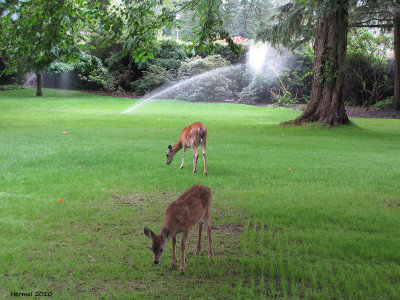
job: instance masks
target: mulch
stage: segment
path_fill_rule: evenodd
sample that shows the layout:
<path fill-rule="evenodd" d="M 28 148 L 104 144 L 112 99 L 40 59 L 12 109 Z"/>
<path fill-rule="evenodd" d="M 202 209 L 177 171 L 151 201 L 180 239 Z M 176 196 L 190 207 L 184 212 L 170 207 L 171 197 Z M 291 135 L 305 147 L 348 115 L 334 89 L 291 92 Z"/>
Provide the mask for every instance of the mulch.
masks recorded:
<path fill-rule="evenodd" d="M 349 117 L 362 118 L 375 118 L 396 119 L 400 119 L 400 110 L 388 109 L 377 110 L 372 108 L 366 107 L 362 107 L 346 106 L 346 111 Z"/>

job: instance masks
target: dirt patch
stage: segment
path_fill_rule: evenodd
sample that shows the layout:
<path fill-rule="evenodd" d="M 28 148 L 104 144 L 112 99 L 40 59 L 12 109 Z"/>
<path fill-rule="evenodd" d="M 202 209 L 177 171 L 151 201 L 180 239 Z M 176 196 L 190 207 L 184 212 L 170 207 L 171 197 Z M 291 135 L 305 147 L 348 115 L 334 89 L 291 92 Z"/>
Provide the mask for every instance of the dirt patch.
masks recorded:
<path fill-rule="evenodd" d="M 121 195 L 113 195 L 113 198 L 119 200 L 117 203 L 119 205 L 128 206 L 141 205 L 149 202 L 150 201 L 150 197 L 137 196 Z"/>
<path fill-rule="evenodd" d="M 213 233 L 224 233 L 233 234 L 237 235 L 242 233 L 244 230 L 244 225 L 242 224 L 221 224 L 223 225 L 219 225 L 211 226 L 211 228 Z"/>
<path fill-rule="evenodd" d="M 212 226 L 212 232 L 219 233 L 238 234 L 242 234 L 245 228 L 245 226 L 246 225 L 238 223 L 240 224 L 225 224 Z M 260 225 L 262 224 L 259 223 L 255 224 L 251 224 L 247 227 L 251 230 L 259 231 L 263 230 L 264 231 L 268 230 L 269 227 L 266 225 L 262 226 Z"/>
<path fill-rule="evenodd" d="M 400 111 L 399 111 L 392 109 L 387 109 L 377 110 L 373 108 L 368 107 L 346 106 L 346 110 L 348 117 L 357 118 L 377 118 L 396 119 L 400 119 Z M 299 111 L 304 110 L 306 106 L 305 104 L 297 104 L 293 106 L 293 109 Z"/>
<path fill-rule="evenodd" d="M 156 200 L 160 198 L 160 195 L 123 195 L 115 194 L 111 197 L 118 200 L 115 204 L 116 205 L 129 206 L 144 205 L 153 204 L 157 201 Z M 170 198 L 171 200 L 172 201 L 176 199 L 176 194 L 173 193 L 163 192 L 162 195 L 163 198 Z"/>
<path fill-rule="evenodd" d="M 377 110 L 373 108 L 366 107 L 362 107 L 346 106 L 346 111 L 349 117 L 366 118 L 380 118 L 395 119 L 399 119 L 400 117 L 400 111 L 399 111 L 392 109 L 387 109 Z"/>

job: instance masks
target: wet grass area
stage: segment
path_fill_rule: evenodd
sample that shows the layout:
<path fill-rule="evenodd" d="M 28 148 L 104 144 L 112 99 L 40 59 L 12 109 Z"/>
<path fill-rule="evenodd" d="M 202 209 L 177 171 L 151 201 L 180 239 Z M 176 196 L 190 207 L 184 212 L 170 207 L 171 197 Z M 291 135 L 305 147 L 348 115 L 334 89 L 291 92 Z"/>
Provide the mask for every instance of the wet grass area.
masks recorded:
<path fill-rule="evenodd" d="M 295 118 L 300 112 L 286 109 L 217 103 L 193 103 L 153 99 L 130 114 L 121 113 L 141 100 L 93 95 L 56 90 L 44 90 L 44 98 L 35 98 L 33 90 L 26 90 L 0 93 L 0 220 L 0 298 L 9 297 L 12 292 L 51 292 L 54 299 L 165 299 L 281 298 L 330 299 L 395 299 L 400 292 L 400 193 L 398 187 L 399 171 L 400 121 L 390 119 L 352 119 L 352 125 L 332 129 L 313 125 L 301 127 L 279 126 L 281 122 Z M 207 239 L 204 231 L 202 253 L 196 256 L 197 226 L 191 232 L 186 253 L 186 273 L 180 276 L 178 269 L 170 267 L 171 243 L 167 247 L 159 266 L 153 264 L 149 240 L 143 235 L 143 225 L 159 232 L 166 207 L 193 184 L 202 184 L 212 188 L 212 221 L 214 260 L 209 260 L 207 254 Z M 191 162 L 188 158 L 183 169 L 179 170 L 181 152 L 168 167 L 165 156 L 167 145 L 176 142 L 182 128 L 196 121 L 202 121 L 208 129 L 207 150 L 208 176 L 203 176 L 201 158 L 197 174 L 192 174 Z"/>

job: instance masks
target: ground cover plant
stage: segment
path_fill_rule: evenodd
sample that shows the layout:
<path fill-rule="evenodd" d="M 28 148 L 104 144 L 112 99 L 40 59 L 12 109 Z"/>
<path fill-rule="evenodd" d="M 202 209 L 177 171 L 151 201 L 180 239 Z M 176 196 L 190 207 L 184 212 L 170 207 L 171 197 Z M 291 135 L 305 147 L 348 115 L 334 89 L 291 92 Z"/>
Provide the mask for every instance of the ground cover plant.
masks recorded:
<path fill-rule="evenodd" d="M 141 100 L 88 95 L 70 91 L 46 90 L 40 99 L 35 97 L 32 89 L 0 91 L 0 298 L 9 297 L 12 292 L 48 292 L 54 299 L 135 298 L 218 298 L 324 298 L 395 299 L 400 293 L 400 221 L 399 216 L 400 192 L 398 188 L 399 175 L 400 121 L 387 119 L 351 119 L 352 125 L 331 129 L 314 125 L 291 127 L 278 126 L 280 122 L 292 119 L 300 113 L 289 109 L 215 103 L 191 103 L 179 101 L 152 100 L 127 114 L 120 113 Z M 153 265 L 149 241 L 143 234 L 143 224 L 158 232 L 167 205 L 193 184 L 209 185 L 213 190 L 212 210 L 214 261 L 208 261 L 206 237 L 203 241 L 203 253 L 196 257 L 196 234 L 191 235 L 186 251 L 186 272 L 182 277 L 177 269 L 170 270 L 171 243 L 167 247 L 160 265 Z M 182 129 L 195 121 L 202 121 L 207 127 L 207 158 L 208 176 L 192 173 L 189 150 L 184 170 L 179 170 L 180 153 L 171 165 L 167 166 L 165 156 L 167 145 L 176 141 Z"/>

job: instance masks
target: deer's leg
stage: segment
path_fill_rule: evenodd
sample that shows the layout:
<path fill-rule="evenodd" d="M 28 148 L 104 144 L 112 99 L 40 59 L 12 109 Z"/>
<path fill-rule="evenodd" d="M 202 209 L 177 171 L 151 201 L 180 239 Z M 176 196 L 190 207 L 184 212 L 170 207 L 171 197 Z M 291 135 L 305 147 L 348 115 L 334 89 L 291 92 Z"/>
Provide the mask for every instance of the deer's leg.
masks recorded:
<path fill-rule="evenodd" d="M 208 256 L 211 258 L 213 258 L 212 242 L 211 229 L 211 223 L 210 216 L 209 212 L 208 212 L 204 220 L 205 220 L 205 224 L 207 229 L 207 234 L 209 243 L 209 247 Z"/>
<path fill-rule="evenodd" d="M 184 165 L 184 161 L 186 152 L 186 147 L 184 144 L 183 146 L 182 160 L 181 164 L 180 169 L 182 169 Z"/>
<path fill-rule="evenodd" d="M 206 140 L 205 137 L 202 141 L 201 145 L 202 147 L 203 158 L 204 166 L 204 173 L 207 177 L 207 172 L 206 157 Z"/>
<path fill-rule="evenodd" d="M 199 225 L 199 233 L 198 242 L 196 254 L 199 254 L 201 250 L 201 242 L 202 232 L 203 222 L 200 222 Z"/>
<path fill-rule="evenodd" d="M 185 250 L 188 237 L 190 230 L 189 228 L 187 231 L 182 232 L 181 252 L 181 257 L 180 270 L 182 274 L 185 270 L 186 266 L 185 259 Z"/>
<path fill-rule="evenodd" d="M 196 173 L 197 165 L 197 163 L 199 155 L 197 149 L 197 147 L 193 145 L 192 148 L 194 153 L 193 154 L 193 173 Z"/>
<path fill-rule="evenodd" d="M 171 266 L 176 266 L 176 260 L 177 262 L 176 255 L 176 236 L 173 236 L 172 239 L 172 255 Z"/>

